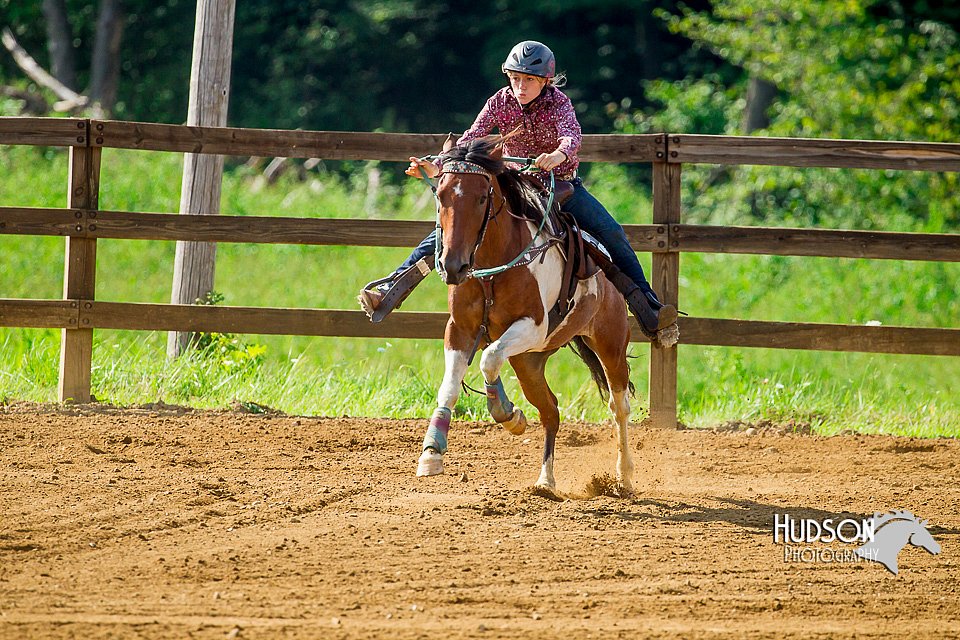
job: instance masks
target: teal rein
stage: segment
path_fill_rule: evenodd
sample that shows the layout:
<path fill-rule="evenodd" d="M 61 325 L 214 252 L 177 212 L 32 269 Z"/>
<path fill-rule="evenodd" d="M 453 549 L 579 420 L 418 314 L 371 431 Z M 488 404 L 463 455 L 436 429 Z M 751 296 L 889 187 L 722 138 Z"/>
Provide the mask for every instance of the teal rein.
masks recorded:
<path fill-rule="evenodd" d="M 549 173 L 550 179 L 549 198 L 540 225 L 528 245 L 513 259 L 507 263 L 499 266 L 482 269 L 473 269 L 469 275 L 474 278 L 479 279 L 489 278 L 514 268 L 529 251 L 533 249 L 545 226 L 555 200 L 555 177 L 552 169 Z M 438 205 L 436 225 L 435 260 L 435 267 L 439 273 L 441 271 L 439 261 L 441 249 L 441 231 Z M 531 158 L 505 157 L 501 159 L 507 162 L 515 162 L 524 165 L 524 170 L 530 169 L 535 159 Z M 431 178 L 427 177 L 424 171 L 423 178 L 430 187 L 436 197 L 437 187 Z M 425 156 L 420 160 L 433 160 L 439 156 Z"/>

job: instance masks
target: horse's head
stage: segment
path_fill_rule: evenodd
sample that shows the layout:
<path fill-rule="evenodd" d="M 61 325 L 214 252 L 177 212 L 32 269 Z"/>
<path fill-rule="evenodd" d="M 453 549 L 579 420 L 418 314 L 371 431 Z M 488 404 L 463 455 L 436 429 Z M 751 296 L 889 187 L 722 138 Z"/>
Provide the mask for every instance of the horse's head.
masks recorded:
<path fill-rule="evenodd" d="M 476 141 L 464 148 L 455 149 L 444 155 L 443 167 L 437 190 L 442 243 L 439 263 L 441 274 L 447 284 L 460 284 L 466 280 L 472 268 L 476 252 L 482 243 L 486 229 L 493 212 L 493 202 L 495 191 L 495 176 L 503 171 L 502 154 L 499 147 L 492 147 L 488 141 Z"/>

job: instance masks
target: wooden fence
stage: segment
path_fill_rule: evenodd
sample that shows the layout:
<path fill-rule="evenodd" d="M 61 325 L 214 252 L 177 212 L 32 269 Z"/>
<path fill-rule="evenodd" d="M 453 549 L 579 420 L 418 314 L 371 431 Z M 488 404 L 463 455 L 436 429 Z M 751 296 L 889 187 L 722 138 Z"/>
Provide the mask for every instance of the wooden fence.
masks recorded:
<path fill-rule="evenodd" d="M 399 221 L 190 215 L 103 211 L 98 206 L 102 148 L 114 148 L 250 156 L 403 161 L 410 155 L 436 152 L 445 135 L 298 131 L 197 127 L 83 119 L 0 118 L 0 144 L 70 147 L 67 205 L 65 209 L 0 207 L 0 234 L 65 236 L 66 244 L 63 300 L 0 299 L 0 326 L 62 329 L 59 393 L 61 401 L 89 402 L 91 395 L 91 361 L 94 329 L 161 330 L 393 338 L 441 338 L 446 318 L 444 313 L 396 312 L 381 324 L 371 324 L 361 311 L 203 306 L 103 302 L 95 300 L 96 250 L 99 238 L 124 239 L 413 247 L 432 227 L 433 221 Z M 583 161 L 653 163 L 653 224 L 625 227 L 635 250 L 653 252 L 651 283 L 667 302 L 679 303 L 679 252 L 702 252 L 941 261 L 960 261 L 960 235 L 783 228 L 727 227 L 682 224 L 680 189 L 683 163 L 760 164 L 785 166 L 960 171 L 960 144 L 765 138 L 671 134 L 585 136 L 581 156 Z M 960 356 L 960 329 L 770 322 L 689 317 L 680 318 L 681 344 Z M 649 397 L 651 418 L 657 426 L 675 426 L 677 410 L 677 348 L 650 351 Z M 635 326 L 634 340 L 644 340 Z"/>

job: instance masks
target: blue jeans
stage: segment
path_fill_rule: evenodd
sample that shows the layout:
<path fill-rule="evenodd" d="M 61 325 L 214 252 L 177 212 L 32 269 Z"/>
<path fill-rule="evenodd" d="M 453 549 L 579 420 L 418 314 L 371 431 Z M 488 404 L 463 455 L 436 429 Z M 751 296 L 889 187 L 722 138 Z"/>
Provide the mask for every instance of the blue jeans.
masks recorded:
<path fill-rule="evenodd" d="M 563 209 L 572 214 L 578 225 L 602 243 L 607 249 L 615 265 L 640 287 L 644 293 L 653 293 L 635 253 L 629 242 L 623 229 L 598 200 L 592 196 L 584 186 L 580 177 L 573 180 L 574 194 L 563 204 Z M 411 266 L 422 258 L 434 256 L 435 250 L 435 230 L 424 239 L 398 269 L 393 273 L 398 273 Z"/>

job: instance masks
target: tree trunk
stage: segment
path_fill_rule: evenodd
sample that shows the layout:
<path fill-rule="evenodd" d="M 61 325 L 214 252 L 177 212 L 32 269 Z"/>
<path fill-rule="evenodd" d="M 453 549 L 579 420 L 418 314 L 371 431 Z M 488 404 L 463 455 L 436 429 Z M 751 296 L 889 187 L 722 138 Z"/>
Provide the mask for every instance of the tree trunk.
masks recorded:
<path fill-rule="evenodd" d="M 77 87 L 76 65 L 74 55 L 72 31 L 67 19 L 65 0 L 43 0 L 42 7 L 46 22 L 47 40 L 48 51 L 50 56 L 52 75 L 63 85 L 75 91 Z"/>
<path fill-rule="evenodd" d="M 663 71 L 662 38 L 660 31 L 651 24 L 648 11 L 637 10 L 634 20 L 634 50 L 642 64 L 641 71 L 643 79 L 652 79 L 660 77 Z"/>
<path fill-rule="evenodd" d="M 756 130 L 769 127 L 770 119 L 767 113 L 777 94 L 777 89 L 775 85 L 756 76 L 751 76 L 748 88 L 742 126 L 744 135 L 748 135 Z M 752 216 L 757 219 L 762 218 L 763 212 L 760 206 L 762 192 L 752 190 L 748 197 Z"/>
<path fill-rule="evenodd" d="M 115 105 L 120 71 L 120 48 L 123 31 L 124 14 L 121 0 L 101 0 L 97 21 L 92 58 L 90 87 L 87 94 L 91 102 L 99 105 L 103 115 L 109 114 Z"/>
<path fill-rule="evenodd" d="M 227 118 L 235 8 L 235 0 L 198 0 L 192 64 L 187 124 L 194 126 L 226 126 Z M 214 281 L 216 244 L 212 243 L 192 242 L 177 242 L 171 302 L 175 304 L 193 304 L 212 291 Z M 219 214 L 223 163 L 223 156 L 204 154 L 185 154 L 180 207 L 180 214 Z M 178 357 L 191 341 L 191 333 L 171 332 L 168 338 L 168 357 Z"/>
<path fill-rule="evenodd" d="M 770 121 L 767 112 L 777 95 L 777 87 L 771 83 L 755 76 L 751 76 L 747 94 L 743 123 L 743 134 L 749 134 L 755 130 L 769 127 Z"/>

